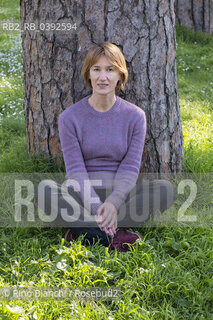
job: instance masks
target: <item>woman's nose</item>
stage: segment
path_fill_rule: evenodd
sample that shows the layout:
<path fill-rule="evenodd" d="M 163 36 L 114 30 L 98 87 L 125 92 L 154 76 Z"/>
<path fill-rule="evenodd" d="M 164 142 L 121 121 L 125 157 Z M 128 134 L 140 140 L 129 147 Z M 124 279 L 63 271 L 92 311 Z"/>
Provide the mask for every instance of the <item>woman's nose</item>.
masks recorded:
<path fill-rule="evenodd" d="M 106 72 L 104 71 L 102 71 L 101 73 L 100 71 L 99 78 L 104 80 L 105 79 L 107 78 Z"/>

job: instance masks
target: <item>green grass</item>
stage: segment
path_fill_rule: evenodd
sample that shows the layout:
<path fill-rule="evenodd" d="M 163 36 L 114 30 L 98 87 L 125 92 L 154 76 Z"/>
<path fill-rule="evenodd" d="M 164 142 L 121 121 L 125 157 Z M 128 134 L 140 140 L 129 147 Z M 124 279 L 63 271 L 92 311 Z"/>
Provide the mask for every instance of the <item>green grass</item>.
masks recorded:
<path fill-rule="evenodd" d="M 177 30 L 177 63 L 178 83 L 180 108 L 184 140 L 184 150 L 185 154 L 183 171 L 187 172 L 213 172 L 213 95 L 213 37 L 200 33 L 197 34 L 178 25 Z"/>
<path fill-rule="evenodd" d="M 199 224 L 177 222 L 177 211 L 190 192 L 189 188 L 185 195 L 179 194 L 171 214 L 175 214 L 174 222 L 171 226 L 139 229 L 143 237 L 143 241 L 138 243 L 135 249 L 126 253 L 110 252 L 98 243 L 93 246 L 83 247 L 81 238 L 69 245 L 64 242 L 64 229 L 38 228 L 0 228 L 0 287 L 8 286 L 61 287 L 101 287 L 112 286 L 121 288 L 122 294 L 118 299 L 111 301 L 99 301 L 83 303 L 78 299 L 59 301 L 0 301 L 0 319 L 112 319 L 169 319 L 211 320 L 213 313 L 213 282 L 212 278 L 213 266 L 213 234 L 208 218 L 212 213 L 212 195 L 213 185 L 212 181 L 213 161 L 213 82 L 212 53 L 213 37 L 200 33 L 196 34 L 177 26 L 177 67 L 180 108 L 184 139 L 184 173 L 197 183 L 197 197 L 186 214 L 196 215 L 203 220 L 207 219 L 207 224 Z M 10 193 L 10 181 L 5 179 L 7 173 L 11 173 L 52 172 L 59 173 L 65 169 L 63 165 L 60 169 L 55 162 L 41 155 L 35 159 L 28 155 L 23 108 L 24 97 L 22 59 L 20 35 L 0 35 L 0 63 L 1 67 L 0 82 L 0 159 L 1 189 L 0 193 L 1 215 L 10 215 L 14 208 Z M 19 1 L 1 1 L 0 18 L 17 17 Z"/>
<path fill-rule="evenodd" d="M 20 18 L 20 10 L 19 6 L 20 2 L 19 0 L 0 0 L 0 20 L 19 20 Z"/>

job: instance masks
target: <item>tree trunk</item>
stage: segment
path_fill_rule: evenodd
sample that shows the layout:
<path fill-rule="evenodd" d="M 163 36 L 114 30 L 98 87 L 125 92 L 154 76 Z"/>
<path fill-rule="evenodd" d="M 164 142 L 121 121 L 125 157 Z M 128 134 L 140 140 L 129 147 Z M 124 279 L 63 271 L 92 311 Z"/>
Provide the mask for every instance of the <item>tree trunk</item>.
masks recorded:
<path fill-rule="evenodd" d="M 95 43 L 106 41 L 112 42 L 120 47 L 126 59 L 129 74 L 129 78 L 124 91 L 119 96 L 139 106 L 146 112 L 147 120 L 147 132 L 141 168 L 141 172 L 179 172 L 182 168 L 183 144 L 178 95 L 176 68 L 176 42 L 174 4 L 174 0 L 151 1 L 139 0 L 132 1 L 104 0 L 82 1 L 55 0 L 39 1 L 21 0 L 21 13 L 22 29 L 25 22 L 32 22 L 39 18 L 40 22 L 51 21 L 56 24 L 69 17 L 72 23 L 76 23 L 77 29 L 70 32 L 48 31 L 35 32 L 31 31 L 23 31 L 22 38 L 24 69 L 25 107 L 26 124 L 29 152 L 36 156 L 39 151 L 58 159 L 61 155 L 57 124 L 58 115 L 69 106 L 92 92 L 85 89 L 83 80 L 80 75 L 82 63 L 88 49 Z"/>
<path fill-rule="evenodd" d="M 203 32 L 212 34 L 213 32 L 213 4 L 212 0 L 175 0 L 175 4 L 176 22 L 182 25 L 187 28 L 191 29 L 197 32 L 197 31 L 201 31 Z"/>

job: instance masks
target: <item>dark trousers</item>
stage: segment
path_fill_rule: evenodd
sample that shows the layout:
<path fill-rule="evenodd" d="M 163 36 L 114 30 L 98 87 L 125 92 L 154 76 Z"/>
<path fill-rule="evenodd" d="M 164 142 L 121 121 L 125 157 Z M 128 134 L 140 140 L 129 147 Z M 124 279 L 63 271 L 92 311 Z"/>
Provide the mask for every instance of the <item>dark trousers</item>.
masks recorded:
<path fill-rule="evenodd" d="M 54 182 L 45 188 L 45 196 L 43 202 L 38 203 L 38 192 L 36 192 L 36 201 L 40 207 L 42 203 L 42 208 L 47 215 L 49 215 L 53 212 L 57 213 L 57 217 L 51 225 L 58 227 L 68 227 L 76 237 L 80 236 L 81 234 L 86 235 L 84 239 L 88 239 L 91 243 L 99 239 L 101 244 L 108 246 L 111 240 L 111 236 L 100 230 L 93 215 L 89 211 L 85 209 L 79 192 L 74 191 L 73 187 L 68 187 L 66 192 L 64 193 L 62 186 Z M 130 192 L 125 202 L 123 202 L 118 211 L 118 227 L 138 227 L 143 226 L 143 223 L 149 221 L 154 215 L 159 214 L 171 207 L 175 200 L 176 196 L 176 190 L 172 183 L 167 180 L 154 180 L 152 181 L 143 181 L 135 185 L 135 186 Z M 103 203 L 112 190 L 107 189 L 99 189 L 95 188 L 95 190 Z M 64 220 L 62 210 L 65 209 L 69 219 Z"/>

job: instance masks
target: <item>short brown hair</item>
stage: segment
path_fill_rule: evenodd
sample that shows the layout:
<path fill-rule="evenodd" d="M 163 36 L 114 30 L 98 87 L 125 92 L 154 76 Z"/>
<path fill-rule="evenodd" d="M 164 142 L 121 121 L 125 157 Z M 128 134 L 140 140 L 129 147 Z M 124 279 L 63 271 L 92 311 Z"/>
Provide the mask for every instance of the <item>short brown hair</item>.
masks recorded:
<path fill-rule="evenodd" d="M 97 61 L 100 57 L 101 55 L 105 55 L 105 56 L 109 61 L 120 73 L 121 77 L 121 81 L 119 80 L 118 84 L 115 89 L 116 92 L 123 90 L 128 78 L 128 71 L 126 66 L 126 62 L 123 54 L 119 48 L 115 45 L 109 42 L 103 42 L 101 43 L 93 46 L 88 52 L 85 59 L 81 70 L 81 74 L 85 82 L 86 88 L 92 88 L 91 81 L 89 78 L 89 73 L 90 69 Z"/>

